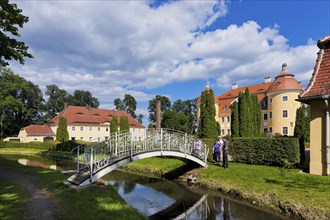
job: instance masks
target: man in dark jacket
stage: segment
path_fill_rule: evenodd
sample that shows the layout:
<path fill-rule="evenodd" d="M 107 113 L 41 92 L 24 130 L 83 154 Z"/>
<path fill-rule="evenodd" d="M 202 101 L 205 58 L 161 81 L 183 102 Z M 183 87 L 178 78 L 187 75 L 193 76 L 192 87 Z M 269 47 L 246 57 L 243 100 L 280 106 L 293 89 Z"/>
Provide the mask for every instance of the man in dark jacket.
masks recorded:
<path fill-rule="evenodd" d="M 229 141 L 225 138 L 223 138 L 223 145 L 222 149 L 223 153 L 223 167 L 226 169 L 228 169 L 228 161 L 229 145 Z"/>

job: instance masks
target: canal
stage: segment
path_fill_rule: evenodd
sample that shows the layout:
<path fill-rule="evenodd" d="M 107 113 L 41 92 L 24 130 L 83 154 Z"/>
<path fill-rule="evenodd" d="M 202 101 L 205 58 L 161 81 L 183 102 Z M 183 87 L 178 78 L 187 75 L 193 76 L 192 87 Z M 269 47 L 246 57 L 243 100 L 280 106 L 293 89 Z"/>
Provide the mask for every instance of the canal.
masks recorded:
<path fill-rule="evenodd" d="M 288 219 L 248 203 L 231 198 L 218 192 L 202 190 L 192 186 L 189 187 L 174 180 L 171 181 L 162 179 L 148 177 L 120 171 L 116 170 L 101 178 L 98 182 L 103 182 L 106 186 L 115 188 L 119 195 L 131 206 L 150 219 L 175 219 L 196 220 L 200 219 L 207 220 L 229 219 L 236 220 L 261 220 L 268 219 L 266 220 Z M 47 169 L 63 170 L 74 169 L 74 164 L 70 161 L 50 159 L 37 156 L 17 155 L 1 155 L 12 160 L 17 160 L 20 164 L 28 166 L 38 166 Z"/>

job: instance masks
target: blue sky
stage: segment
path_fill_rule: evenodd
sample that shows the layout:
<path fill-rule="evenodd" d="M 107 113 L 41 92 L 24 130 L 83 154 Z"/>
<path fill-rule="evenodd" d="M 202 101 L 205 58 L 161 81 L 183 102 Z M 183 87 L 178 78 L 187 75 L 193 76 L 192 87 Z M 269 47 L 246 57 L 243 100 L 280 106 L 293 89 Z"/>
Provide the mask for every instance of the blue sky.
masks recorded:
<path fill-rule="evenodd" d="M 44 91 L 46 85 L 55 84 L 71 93 L 77 89 L 90 91 L 101 103 L 100 108 L 114 109 L 113 100 L 117 98 L 123 98 L 126 93 L 134 96 L 138 104 L 137 114 L 144 114 L 144 124 L 148 125 L 148 101 L 158 95 L 168 96 L 172 103 L 178 99 L 186 100 L 198 97 L 208 81 L 217 95 L 231 88 L 231 84 L 236 82 L 240 87 L 262 82 L 265 76 L 275 77 L 280 71 L 282 63 L 287 62 L 289 72 L 295 74 L 296 79 L 306 86 L 311 76 L 318 50 L 316 43 L 318 39 L 330 34 L 329 14 L 330 4 L 328 0 L 258 1 L 157 1 L 73 1 L 30 1 L 14 1 L 30 19 L 21 31 L 22 39 L 29 47 L 35 58 L 27 60 L 23 66 L 11 61 L 11 67 L 16 73 L 38 85 Z"/>

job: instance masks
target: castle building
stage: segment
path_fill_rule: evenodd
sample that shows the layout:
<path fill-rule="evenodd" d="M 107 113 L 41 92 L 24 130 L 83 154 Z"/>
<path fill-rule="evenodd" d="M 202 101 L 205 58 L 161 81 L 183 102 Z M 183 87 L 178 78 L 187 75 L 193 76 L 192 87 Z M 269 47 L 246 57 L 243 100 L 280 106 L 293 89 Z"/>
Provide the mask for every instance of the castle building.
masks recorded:
<path fill-rule="evenodd" d="M 310 132 L 310 173 L 313 174 L 330 176 L 330 114 L 329 116 L 330 108 L 330 36 L 326 36 L 318 41 L 317 46 L 320 48 L 316 62 L 309 84 L 303 92 L 299 96 L 298 101 L 309 104 L 311 109 Z"/>
<path fill-rule="evenodd" d="M 145 137 L 145 127 L 138 122 L 125 111 L 119 111 L 103 109 L 94 108 L 87 106 L 88 107 L 76 106 L 68 106 L 60 113 L 44 125 L 32 125 L 22 128 L 19 133 L 16 141 L 24 142 L 37 141 L 45 142 L 46 141 L 55 140 L 60 117 L 65 117 L 67 121 L 67 128 L 70 140 L 81 140 L 89 142 L 99 142 L 108 139 L 110 134 L 110 123 L 113 117 L 117 116 L 118 120 L 118 124 L 120 124 L 120 116 L 127 116 L 131 134 L 134 140 L 138 140 Z"/>
<path fill-rule="evenodd" d="M 261 132 L 274 134 L 278 133 L 282 135 L 293 135 L 296 115 L 296 111 L 302 104 L 296 100 L 302 91 L 302 88 L 298 81 L 294 78 L 294 74 L 287 72 L 287 64 L 282 64 L 282 71 L 276 76 L 273 82 L 270 77 L 265 77 L 263 83 L 248 86 L 240 87 L 235 83 L 232 85 L 232 89 L 218 96 L 214 97 L 216 113 L 215 119 L 220 124 L 221 130 L 220 132 L 221 136 L 231 135 L 231 107 L 233 102 L 238 101 L 239 92 L 245 92 L 246 88 L 249 88 L 250 94 L 257 95 L 260 104 L 262 109 L 262 122 L 260 126 Z M 197 118 L 200 114 L 200 96 L 197 100 Z"/>

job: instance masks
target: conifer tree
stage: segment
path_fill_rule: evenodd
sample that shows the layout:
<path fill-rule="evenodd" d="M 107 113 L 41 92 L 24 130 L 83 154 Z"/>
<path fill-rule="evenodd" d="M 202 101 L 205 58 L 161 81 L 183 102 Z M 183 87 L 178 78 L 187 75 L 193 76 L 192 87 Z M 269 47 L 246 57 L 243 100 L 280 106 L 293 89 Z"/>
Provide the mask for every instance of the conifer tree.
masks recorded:
<path fill-rule="evenodd" d="M 231 136 L 234 137 L 239 137 L 239 120 L 238 107 L 238 103 L 235 101 L 232 105 L 231 122 Z"/>
<path fill-rule="evenodd" d="M 248 116 L 249 118 L 248 110 L 248 106 L 245 94 L 242 92 L 240 92 L 239 97 L 238 105 L 239 119 L 239 136 L 242 137 L 248 137 L 249 135 L 249 124 L 248 126 L 249 121 Z"/>
<path fill-rule="evenodd" d="M 69 134 L 67 130 L 67 121 L 65 117 L 60 117 L 59 121 L 59 125 L 57 129 L 56 136 L 56 140 L 57 140 L 63 143 L 64 142 L 68 141 L 69 139 Z"/>
<path fill-rule="evenodd" d="M 120 119 L 120 131 L 123 132 L 129 132 L 129 125 L 127 116 L 121 116 Z"/>
<path fill-rule="evenodd" d="M 255 106 L 254 111 L 255 118 L 254 125 L 254 136 L 257 137 L 261 135 L 260 131 L 261 121 L 261 106 L 259 102 L 258 103 L 258 99 L 257 95 L 253 95 L 252 98 L 253 96 L 253 105 Z"/>
<path fill-rule="evenodd" d="M 215 115 L 216 115 L 214 103 L 214 93 L 212 89 L 207 88 L 203 91 L 201 95 L 200 112 L 200 116 L 198 126 L 198 135 L 202 138 L 215 138 L 219 135 L 220 127 L 219 123 L 215 120 Z"/>
<path fill-rule="evenodd" d="M 294 133 L 294 137 L 296 137 L 299 139 L 300 153 L 300 164 L 304 164 L 303 163 L 305 159 L 305 140 L 306 132 L 308 128 L 306 126 L 307 117 L 305 115 L 305 111 L 304 107 L 301 107 L 296 110 L 296 115 Z"/>
<path fill-rule="evenodd" d="M 110 133 L 118 132 L 118 122 L 117 115 L 113 116 L 111 121 L 110 124 Z"/>

